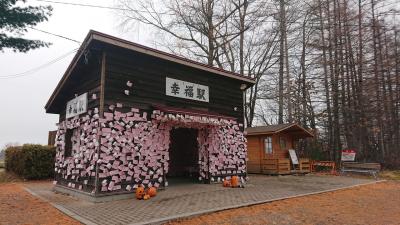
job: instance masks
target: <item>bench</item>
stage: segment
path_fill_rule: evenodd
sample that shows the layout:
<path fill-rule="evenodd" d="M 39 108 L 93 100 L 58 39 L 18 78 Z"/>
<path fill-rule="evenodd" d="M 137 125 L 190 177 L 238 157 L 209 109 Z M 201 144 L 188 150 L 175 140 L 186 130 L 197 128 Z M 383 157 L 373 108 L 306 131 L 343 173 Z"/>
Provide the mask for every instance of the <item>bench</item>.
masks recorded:
<path fill-rule="evenodd" d="M 377 175 L 380 171 L 381 169 L 381 165 L 378 163 L 367 163 L 349 162 L 343 162 L 342 164 L 341 171 L 342 173 L 347 172 L 370 173 L 375 179 L 377 179 Z"/>

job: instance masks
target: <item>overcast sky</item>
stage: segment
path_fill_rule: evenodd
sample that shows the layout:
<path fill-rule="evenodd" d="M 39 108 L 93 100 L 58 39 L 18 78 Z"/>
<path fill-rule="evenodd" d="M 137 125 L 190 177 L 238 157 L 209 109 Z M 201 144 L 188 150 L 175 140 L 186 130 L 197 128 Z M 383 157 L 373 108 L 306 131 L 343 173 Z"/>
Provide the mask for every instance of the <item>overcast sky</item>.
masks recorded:
<path fill-rule="evenodd" d="M 31 72 L 14 79 L 2 79 L 6 76 L 23 73 L 54 60 L 79 47 L 77 43 L 32 30 L 26 34 L 26 38 L 35 38 L 53 43 L 49 48 L 43 48 L 25 53 L 17 53 L 7 50 L 0 53 L 0 149 L 6 144 L 11 142 L 24 143 L 32 143 L 47 144 L 48 130 L 55 130 L 59 115 L 45 114 L 44 106 L 66 69 L 74 54 L 70 54 L 66 57 L 55 63 L 35 72 Z M 90 29 L 113 35 L 146 45 L 151 45 L 151 39 L 149 34 L 144 32 L 145 28 L 123 33 L 118 25 L 116 13 L 111 10 L 46 3 L 40 3 L 34 0 L 28 0 L 28 4 L 33 5 L 42 4 L 49 4 L 53 6 L 53 13 L 48 22 L 41 23 L 36 28 L 68 37 L 82 42 Z M 113 0 L 59 0 L 66 2 L 93 4 L 105 6 L 113 6 Z"/>

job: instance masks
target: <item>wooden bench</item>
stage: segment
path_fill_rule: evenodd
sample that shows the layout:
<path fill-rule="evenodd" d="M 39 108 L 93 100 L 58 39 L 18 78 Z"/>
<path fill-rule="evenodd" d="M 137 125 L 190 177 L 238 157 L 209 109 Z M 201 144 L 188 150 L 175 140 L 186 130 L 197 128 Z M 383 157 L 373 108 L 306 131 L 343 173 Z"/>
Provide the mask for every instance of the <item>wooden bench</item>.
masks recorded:
<path fill-rule="evenodd" d="M 343 162 L 342 164 L 341 171 L 342 173 L 347 172 L 351 172 L 368 173 L 374 176 L 375 179 L 377 179 L 377 175 L 380 171 L 381 169 L 381 165 L 378 163 L 367 163 L 349 162 Z"/>

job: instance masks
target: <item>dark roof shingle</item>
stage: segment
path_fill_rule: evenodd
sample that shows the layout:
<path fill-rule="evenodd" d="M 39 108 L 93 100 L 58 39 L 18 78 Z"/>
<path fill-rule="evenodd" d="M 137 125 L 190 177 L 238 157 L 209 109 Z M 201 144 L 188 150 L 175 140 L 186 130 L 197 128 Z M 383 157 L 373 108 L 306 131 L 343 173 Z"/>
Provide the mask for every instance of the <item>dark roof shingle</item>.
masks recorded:
<path fill-rule="evenodd" d="M 253 127 L 246 128 L 245 131 L 246 131 L 248 135 L 267 134 L 271 134 L 280 132 L 288 129 L 298 131 L 302 131 L 307 136 L 312 137 L 314 136 L 311 132 L 306 129 L 295 123 L 289 123 L 285 124 L 280 124 L 263 126 Z"/>

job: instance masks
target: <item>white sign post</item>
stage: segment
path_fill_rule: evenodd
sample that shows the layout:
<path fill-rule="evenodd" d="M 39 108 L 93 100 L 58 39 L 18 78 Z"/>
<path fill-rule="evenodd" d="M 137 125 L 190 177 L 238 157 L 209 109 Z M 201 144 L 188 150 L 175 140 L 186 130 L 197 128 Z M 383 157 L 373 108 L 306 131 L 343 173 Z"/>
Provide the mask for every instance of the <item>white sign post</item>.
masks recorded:
<path fill-rule="evenodd" d="M 296 153 L 294 149 L 289 149 L 288 152 L 289 150 L 289 154 L 293 165 L 298 165 L 299 163 Z"/>
<path fill-rule="evenodd" d="M 343 151 L 342 149 L 341 157 L 341 161 L 346 162 L 351 162 L 355 161 L 356 151 L 353 149 L 344 149 Z"/>
<path fill-rule="evenodd" d="M 209 87 L 207 86 L 202 85 L 184 81 L 166 77 L 166 95 L 181 98 L 189 99 L 198 101 L 209 102 Z"/>
<path fill-rule="evenodd" d="M 66 113 L 66 117 L 67 119 L 83 113 L 87 112 L 87 93 L 85 93 L 67 102 Z"/>

